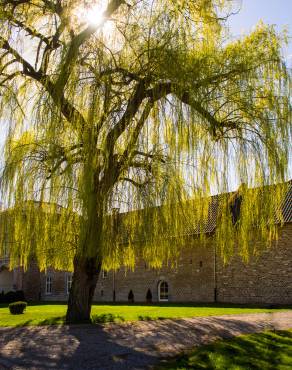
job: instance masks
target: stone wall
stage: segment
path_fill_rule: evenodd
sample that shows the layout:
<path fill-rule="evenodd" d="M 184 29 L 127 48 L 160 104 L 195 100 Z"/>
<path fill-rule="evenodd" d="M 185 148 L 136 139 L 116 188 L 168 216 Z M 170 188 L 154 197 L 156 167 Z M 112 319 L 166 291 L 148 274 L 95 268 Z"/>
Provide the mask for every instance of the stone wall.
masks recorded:
<path fill-rule="evenodd" d="M 4 266 L 3 265 L 0 269 L 0 293 L 4 292 L 5 293 L 9 291 L 13 290 L 13 271 L 9 271 L 8 267 Z"/>
<path fill-rule="evenodd" d="M 105 275 L 101 274 L 95 291 L 94 300 L 100 302 L 112 302 L 115 294 L 116 301 L 127 302 L 130 290 L 132 290 L 135 302 L 145 302 L 148 289 L 151 290 L 153 303 L 158 301 L 158 287 L 160 281 L 167 281 L 169 288 L 169 301 L 176 302 L 214 302 L 215 276 L 216 272 L 217 292 L 217 302 L 236 303 L 285 304 L 292 304 L 292 222 L 283 227 L 279 241 L 256 258 L 251 258 L 247 265 L 236 255 L 226 267 L 218 255 L 216 259 L 216 269 L 214 255 L 215 247 L 213 239 L 209 237 L 205 246 L 199 246 L 195 237 L 188 240 L 189 246 L 183 254 L 175 267 L 165 266 L 159 270 L 155 270 L 148 267 L 143 260 L 139 260 L 134 271 L 128 271 L 123 268 L 115 272 L 111 271 Z M 45 294 L 45 274 L 40 274 L 41 299 L 66 301 L 69 297 L 66 290 L 67 272 L 50 270 L 48 272 L 52 277 L 52 294 Z"/>
<path fill-rule="evenodd" d="M 23 274 L 23 283 L 22 285 L 25 297 L 28 301 L 36 301 L 40 300 L 41 296 L 41 292 L 40 277 L 41 275 L 38 267 L 36 263 L 32 262 L 27 270 Z"/>
<path fill-rule="evenodd" d="M 169 301 L 200 302 L 212 302 L 214 297 L 214 289 L 213 285 L 214 279 L 214 261 L 213 250 L 209 246 L 203 247 L 196 247 L 196 240 L 189 238 L 190 249 L 184 252 L 180 259 L 175 267 L 165 266 L 159 270 L 153 269 L 148 267 L 143 260 L 138 261 L 134 271 L 128 271 L 123 268 L 116 272 L 109 272 L 107 277 L 99 279 L 95 293 L 95 299 L 98 301 L 112 301 L 115 290 L 116 301 L 128 302 L 128 296 L 131 289 L 136 302 L 145 302 L 148 289 L 150 289 L 152 294 L 152 301 L 158 302 L 158 286 L 160 281 L 166 281 L 169 286 Z"/>
<path fill-rule="evenodd" d="M 67 301 L 68 297 L 67 286 L 67 277 L 70 273 L 62 271 L 57 271 L 52 269 L 48 269 L 46 273 L 41 273 L 40 286 L 41 284 L 41 300 L 48 301 Z M 47 276 L 50 276 L 52 280 L 51 279 L 52 290 L 51 292 L 47 292 L 46 287 L 46 282 Z"/>
<path fill-rule="evenodd" d="M 276 241 L 270 248 L 265 250 L 257 257 L 253 258 L 247 263 L 243 263 L 241 259 L 236 255 L 227 266 L 223 265 L 222 260 L 218 259 L 217 268 L 217 281 L 218 301 L 223 302 L 241 303 L 280 304 L 292 304 L 292 223 L 284 225 L 280 233 L 280 237 L 277 244 Z"/>

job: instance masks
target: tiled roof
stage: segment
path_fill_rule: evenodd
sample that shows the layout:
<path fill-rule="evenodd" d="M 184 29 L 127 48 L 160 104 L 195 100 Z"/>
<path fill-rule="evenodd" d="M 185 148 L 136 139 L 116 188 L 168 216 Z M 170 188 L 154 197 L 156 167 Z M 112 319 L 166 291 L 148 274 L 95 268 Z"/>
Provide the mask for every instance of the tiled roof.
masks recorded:
<path fill-rule="evenodd" d="M 236 193 L 227 193 L 213 196 L 211 198 L 208 211 L 208 216 L 206 221 L 202 226 L 194 225 L 186 220 L 185 226 L 182 232 L 183 235 L 194 235 L 202 233 L 202 232 L 207 234 L 214 232 L 217 224 L 219 209 L 221 203 L 220 200 L 224 197 L 229 196 Z M 292 181 L 290 181 L 288 185 L 288 190 L 282 205 L 278 205 L 282 210 L 282 214 L 284 223 L 292 222 Z M 119 223 L 118 232 L 123 235 L 122 239 L 127 243 L 128 237 L 127 229 L 123 223 L 123 214 L 119 214 Z M 172 230 L 165 230 L 164 237 L 174 237 Z M 280 223 L 280 220 L 275 219 L 275 223 Z M 134 241 L 139 241 L 138 238 Z M 148 231 L 151 233 L 151 230 Z"/>
<path fill-rule="evenodd" d="M 205 227 L 205 233 L 210 233 L 214 231 L 216 227 L 217 222 L 218 208 L 220 203 L 219 202 L 220 197 L 224 196 L 224 194 L 220 195 L 217 195 L 212 197 L 209 207 L 208 221 Z M 292 222 L 292 181 L 289 181 L 288 186 L 288 190 L 286 194 L 285 198 L 283 202 L 279 207 L 280 207 L 282 212 L 283 222 L 286 223 Z M 279 218 L 274 222 L 279 223 L 281 223 L 280 222 Z M 194 234 L 198 233 L 197 232 L 195 227 L 194 230 Z"/>
<path fill-rule="evenodd" d="M 217 221 L 218 210 L 219 202 L 220 197 L 224 196 L 224 194 L 222 195 L 217 195 L 212 197 L 209 207 L 209 211 L 208 220 L 207 225 L 206 223 L 205 233 L 209 233 L 214 231 L 216 227 Z M 288 190 L 282 205 L 278 205 L 281 210 L 284 224 L 285 223 L 287 223 L 292 222 L 292 182 L 291 180 L 288 184 Z M 276 219 L 275 223 L 280 223 L 280 219 Z"/>
<path fill-rule="evenodd" d="M 286 195 L 285 199 L 283 203 L 282 210 L 283 218 L 285 223 L 292 222 L 292 183 L 290 180 L 289 189 Z"/>

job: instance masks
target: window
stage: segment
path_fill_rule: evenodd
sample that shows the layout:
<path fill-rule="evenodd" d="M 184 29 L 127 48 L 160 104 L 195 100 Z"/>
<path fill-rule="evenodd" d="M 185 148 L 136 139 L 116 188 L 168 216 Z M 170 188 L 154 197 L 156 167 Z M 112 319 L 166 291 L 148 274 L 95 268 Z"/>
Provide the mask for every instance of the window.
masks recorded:
<path fill-rule="evenodd" d="M 68 273 L 66 277 L 66 291 L 68 295 L 70 292 L 70 291 L 72 284 L 72 274 L 70 273 Z"/>
<path fill-rule="evenodd" d="M 104 270 L 102 270 L 102 278 L 105 279 L 107 278 L 108 274 L 108 272 Z"/>
<path fill-rule="evenodd" d="M 159 301 L 168 301 L 169 297 L 169 292 L 168 283 L 165 281 L 160 281 L 158 287 L 158 297 Z"/>
<path fill-rule="evenodd" d="M 49 274 L 47 277 L 46 275 L 46 294 L 51 294 L 52 292 L 52 278 Z"/>

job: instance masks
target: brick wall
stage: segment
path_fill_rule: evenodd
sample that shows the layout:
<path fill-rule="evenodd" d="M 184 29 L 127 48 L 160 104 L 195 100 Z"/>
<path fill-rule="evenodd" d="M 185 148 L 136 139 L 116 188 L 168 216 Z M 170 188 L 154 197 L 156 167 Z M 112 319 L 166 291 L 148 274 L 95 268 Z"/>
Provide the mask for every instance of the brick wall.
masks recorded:
<path fill-rule="evenodd" d="M 25 296 L 25 298 L 29 301 L 38 301 L 40 298 L 41 287 L 40 282 L 40 272 L 38 267 L 36 263 L 32 262 L 27 270 L 23 274 L 23 283 L 22 285 Z"/>
<path fill-rule="evenodd" d="M 158 271 L 147 267 L 142 259 L 138 261 L 134 271 L 127 271 L 123 268 L 115 272 L 110 271 L 104 278 L 101 273 L 95 292 L 94 300 L 101 302 L 112 302 L 114 290 L 116 301 L 128 302 L 128 293 L 132 290 L 135 302 L 145 302 L 148 289 L 151 290 L 153 302 L 158 302 L 158 286 L 160 281 L 167 281 L 169 288 L 169 301 L 178 302 L 214 302 L 214 278 L 215 271 L 214 256 L 214 240 L 210 237 L 205 246 L 198 245 L 198 241 L 194 238 L 189 238 L 187 250 L 182 255 L 175 268 L 165 266 Z M 283 226 L 279 241 L 256 258 L 251 258 L 247 265 L 237 256 L 233 257 L 229 264 L 224 266 L 222 261 L 217 255 L 216 264 L 217 296 L 218 302 L 239 303 L 284 304 L 292 304 L 292 223 Z M 55 300 L 66 301 L 68 297 L 66 290 L 66 272 L 51 270 L 47 272 L 52 275 L 52 294 L 45 294 L 45 274 L 40 274 L 41 300 Z"/>
<path fill-rule="evenodd" d="M 222 260 L 218 259 L 217 268 L 218 301 L 222 302 L 245 303 L 285 304 L 292 304 L 292 223 L 285 225 L 282 229 L 278 243 L 274 243 L 271 248 L 265 250 L 256 258 L 251 258 L 248 263 L 243 263 L 241 259 L 236 255 L 227 266 L 223 265 Z"/>
<path fill-rule="evenodd" d="M 52 269 L 48 269 L 45 273 L 41 273 L 40 283 L 41 285 L 41 300 L 48 301 L 67 301 L 68 297 L 67 288 L 67 277 L 68 273 L 63 271 L 57 271 Z M 47 292 L 46 286 L 46 282 L 47 276 L 51 276 L 51 292 Z"/>
<path fill-rule="evenodd" d="M 145 302 L 148 289 L 151 290 L 153 302 L 158 301 L 158 286 L 160 281 L 166 281 L 169 286 L 169 301 L 186 301 L 212 302 L 214 295 L 213 283 L 214 279 L 214 260 L 212 247 L 196 247 L 196 243 L 193 238 L 189 240 L 190 250 L 185 251 L 178 262 L 176 267 L 165 266 L 158 270 L 153 269 L 148 267 L 143 260 L 138 261 L 134 271 L 128 271 L 123 268 L 114 273 L 110 272 L 106 278 L 99 279 L 95 293 L 95 299 L 99 301 L 112 301 L 113 297 L 113 290 L 116 290 L 116 301 L 128 301 L 128 293 L 132 290 L 135 302 Z"/>

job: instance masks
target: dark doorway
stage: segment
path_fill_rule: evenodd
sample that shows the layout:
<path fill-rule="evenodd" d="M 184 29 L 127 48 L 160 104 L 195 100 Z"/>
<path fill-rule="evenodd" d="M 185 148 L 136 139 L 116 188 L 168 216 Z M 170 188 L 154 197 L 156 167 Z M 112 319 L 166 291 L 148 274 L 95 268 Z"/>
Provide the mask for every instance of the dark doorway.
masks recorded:
<path fill-rule="evenodd" d="M 134 303 L 134 295 L 132 290 L 131 289 L 128 295 L 128 302 L 133 303 Z"/>
<path fill-rule="evenodd" d="M 150 289 L 151 288 L 149 288 L 146 295 L 146 302 L 148 303 L 152 303 L 152 293 Z"/>

